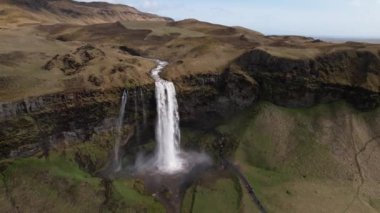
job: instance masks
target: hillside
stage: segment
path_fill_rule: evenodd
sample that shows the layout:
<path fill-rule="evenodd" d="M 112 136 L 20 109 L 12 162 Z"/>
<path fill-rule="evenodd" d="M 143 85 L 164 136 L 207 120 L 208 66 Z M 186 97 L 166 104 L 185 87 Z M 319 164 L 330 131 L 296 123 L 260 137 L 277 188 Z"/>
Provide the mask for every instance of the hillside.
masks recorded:
<path fill-rule="evenodd" d="M 268 36 L 247 28 L 226 26 L 190 19 L 180 21 L 141 12 L 129 6 L 104 3 L 84 3 L 68 0 L 0 0 L 0 204 L 5 212 L 164 212 L 171 199 L 185 212 L 210 212 L 210 205 L 220 212 L 258 212 L 238 176 L 225 167 L 225 159 L 231 161 L 246 177 L 269 212 L 375 212 L 380 211 L 380 172 L 378 167 L 380 148 L 380 45 L 354 42 L 332 43 L 301 36 Z M 155 83 L 149 72 L 157 65 L 153 59 L 166 60 L 169 64 L 160 75 L 175 84 L 181 131 L 181 146 L 186 150 L 205 152 L 214 160 L 214 166 L 198 178 L 178 183 L 182 187 L 176 191 L 170 191 L 177 183 L 160 186 L 156 192 L 143 180 L 124 173 L 121 177 L 104 174 L 112 156 L 114 144 L 116 140 L 115 123 L 119 121 L 120 99 L 123 92 L 127 94 L 124 122 L 121 127 L 123 164 L 132 166 L 141 153 L 148 154 L 154 152 L 156 115 Z M 163 178 L 155 176 L 154 181 Z"/>
<path fill-rule="evenodd" d="M 127 20 L 170 21 L 172 21 L 172 19 L 141 12 L 134 8 L 124 5 L 116 5 L 99 2 L 94 2 L 88 3 L 69 0 L 1 0 L 0 2 L 1 6 L 0 11 L 0 25 L 5 26 L 10 26 L 28 24 L 42 24 L 65 23 L 78 24 L 82 25 L 85 24 L 106 23 Z"/>

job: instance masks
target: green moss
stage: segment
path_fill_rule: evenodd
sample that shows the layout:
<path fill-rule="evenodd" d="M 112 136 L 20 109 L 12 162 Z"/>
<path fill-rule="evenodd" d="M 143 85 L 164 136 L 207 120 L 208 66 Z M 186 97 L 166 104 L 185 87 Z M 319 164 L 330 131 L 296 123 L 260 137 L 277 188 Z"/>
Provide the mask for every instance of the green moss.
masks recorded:
<path fill-rule="evenodd" d="M 201 151 L 206 153 L 213 158 L 214 162 L 219 162 L 221 157 L 229 157 L 234 153 L 238 146 L 238 142 L 234 138 L 227 134 L 222 134 L 217 131 L 201 131 L 188 128 L 186 129 L 183 128 L 181 131 L 181 145 L 186 149 Z"/>
<path fill-rule="evenodd" d="M 257 192 L 261 194 L 263 192 L 264 192 L 267 187 L 271 187 L 280 185 L 290 180 L 291 179 L 291 175 L 281 172 L 272 171 L 260 168 L 250 166 L 246 166 L 243 171 L 245 175 L 252 185 Z"/>
<path fill-rule="evenodd" d="M 7 156 L 9 151 L 17 148 L 24 145 L 31 144 L 35 143 L 39 138 L 39 131 L 38 126 L 33 118 L 29 116 L 20 116 L 5 121 L 1 123 L 0 128 L 0 158 Z"/>
<path fill-rule="evenodd" d="M 90 182 L 96 184 L 97 180 L 93 179 L 89 174 L 81 170 L 75 162 L 68 160 L 61 156 L 54 156 L 48 159 L 29 158 L 19 159 L 15 160 L 3 173 L 6 178 L 9 178 L 16 175 L 25 176 L 22 174 L 27 174 L 31 175 L 36 174 L 46 174 L 52 177 L 70 179 L 70 181 L 77 182 L 85 181 Z"/>
<path fill-rule="evenodd" d="M 302 119 L 324 117 L 335 117 L 338 111 L 348 111 L 352 112 L 353 111 L 352 107 L 347 104 L 346 102 L 342 101 L 337 101 L 332 103 L 324 104 L 319 104 L 312 107 L 306 108 L 289 108 L 277 106 L 275 107 L 286 113 L 290 115 L 292 115 Z M 261 106 L 266 107 L 264 106 L 271 107 L 271 103 L 266 102 Z"/>
<path fill-rule="evenodd" d="M 334 178 L 340 176 L 340 172 L 345 171 L 340 169 L 341 165 L 333 158 L 327 145 L 320 144 L 314 141 L 300 141 L 290 155 L 289 159 L 283 164 L 281 170 L 286 173 L 287 172 L 294 174 L 298 174 L 298 176 L 308 177 L 329 178 Z"/>
<path fill-rule="evenodd" d="M 81 154 L 88 155 L 93 162 L 100 161 L 104 162 L 107 160 L 108 154 L 107 150 L 108 150 L 112 147 L 104 144 L 100 144 L 95 142 L 92 143 L 83 143 L 77 146 L 76 147 L 76 148 Z"/>
<path fill-rule="evenodd" d="M 56 156 L 46 160 L 44 159 L 32 158 L 18 159 L 14 161 L 2 172 L 4 183 L 8 189 L 9 196 L 11 197 L 21 211 L 26 212 L 43 212 L 47 210 L 54 212 L 81 212 L 96 211 L 102 203 L 103 199 L 100 193 L 101 190 L 100 179 L 92 177 L 83 171 L 73 162 L 62 157 Z"/>
<path fill-rule="evenodd" d="M 251 166 L 252 165 L 259 167 L 268 169 L 273 167 L 272 159 L 266 156 L 272 156 L 275 151 L 274 147 L 275 148 L 270 136 L 264 133 L 259 130 L 260 126 L 258 126 L 255 120 L 259 108 L 255 107 L 242 113 L 226 123 L 225 125 L 221 125 L 218 129 L 221 133 L 226 134 L 232 135 L 235 139 L 239 145 L 239 147 L 235 154 L 235 158 L 244 162 L 248 162 Z"/>
<path fill-rule="evenodd" d="M 196 194 L 196 191 L 197 187 L 198 186 L 194 185 L 192 186 L 186 190 L 186 192 L 182 202 L 181 208 L 181 212 L 184 213 L 192 213 L 193 211 L 193 206 Z"/>
<path fill-rule="evenodd" d="M 214 142 L 215 142 L 216 138 L 216 136 L 211 132 L 206 132 L 194 129 L 186 128 L 182 128 L 181 131 L 181 145 L 185 148 L 187 148 L 192 150 L 205 151 L 211 151 L 211 147 Z"/>
<path fill-rule="evenodd" d="M 219 212 L 224 213 L 238 212 L 240 208 L 240 201 L 241 197 L 240 193 L 237 189 L 233 180 L 224 178 L 218 180 L 213 184 L 209 186 L 197 186 L 195 192 L 195 196 L 193 200 L 192 208 L 192 212 L 202 213 L 203 212 Z M 188 202 L 185 206 L 189 206 Z M 186 198 L 189 200 L 192 198 Z M 190 194 L 189 196 L 194 196 Z"/>
<path fill-rule="evenodd" d="M 115 195 L 114 195 L 116 199 L 121 199 L 128 207 L 129 208 L 138 209 L 143 211 L 146 210 L 149 212 L 165 212 L 165 208 L 158 201 L 154 199 L 154 197 L 149 195 L 143 194 L 138 191 L 141 191 L 141 182 L 140 184 L 138 180 L 118 180 L 113 182 L 113 184 L 115 191 Z M 137 185 L 139 186 L 137 190 Z"/>
<path fill-rule="evenodd" d="M 273 156 L 275 149 L 274 145 L 271 139 L 268 135 L 262 134 L 258 132 L 249 131 L 242 137 L 251 138 L 247 140 L 242 139 L 241 144 L 241 148 L 236 153 L 237 158 L 243 159 L 250 164 L 259 167 L 266 169 L 272 169 L 276 165 L 269 156 Z M 254 141 L 254 143 L 251 142 Z"/>
<path fill-rule="evenodd" d="M 80 168 L 75 161 L 71 159 L 69 154 L 64 155 L 56 153 L 52 153 L 48 159 L 30 158 L 18 159 L 11 162 L 7 161 L 0 162 L 5 168 L 2 172 L 2 181 L 0 185 L 0 202 L 8 202 L 5 188 L 8 189 L 11 196 L 21 211 L 29 212 L 33 211 L 44 212 L 46 208 L 53 212 L 98 212 L 100 208 L 104 212 L 124 212 L 128 211 L 137 212 L 165 212 L 164 207 L 151 196 L 145 194 L 143 184 L 138 180 L 118 180 L 113 182 L 110 193 L 106 200 L 106 190 L 103 182 L 100 178 L 94 177 Z M 83 145 L 79 147 L 89 151 L 93 149 L 90 147 L 82 148 Z M 107 205 L 103 204 L 108 198 Z"/>

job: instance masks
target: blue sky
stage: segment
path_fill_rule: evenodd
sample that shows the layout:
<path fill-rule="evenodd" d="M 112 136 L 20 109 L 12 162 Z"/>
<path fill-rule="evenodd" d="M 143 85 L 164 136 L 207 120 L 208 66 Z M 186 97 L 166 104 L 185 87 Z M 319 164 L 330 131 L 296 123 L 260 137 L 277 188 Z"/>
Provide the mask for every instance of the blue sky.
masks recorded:
<path fill-rule="evenodd" d="M 312 36 L 323 36 L 357 38 L 380 38 L 380 0 L 234 0 L 131 0 L 109 0 L 108 2 L 127 4 L 143 11 L 171 17 L 177 20 L 188 18 L 195 18 L 200 20 L 234 26 L 239 25 L 259 31 L 266 34 L 292 34 Z"/>

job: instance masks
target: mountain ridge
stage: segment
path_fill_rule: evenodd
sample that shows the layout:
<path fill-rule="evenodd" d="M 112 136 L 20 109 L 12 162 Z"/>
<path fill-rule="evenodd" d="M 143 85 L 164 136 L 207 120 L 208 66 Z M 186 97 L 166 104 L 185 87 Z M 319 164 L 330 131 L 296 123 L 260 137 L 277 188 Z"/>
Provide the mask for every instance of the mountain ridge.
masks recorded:
<path fill-rule="evenodd" d="M 1 0 L 0 5 L 3 7 L 0 10 L 0 25 L 9 26 L 28 24 L 49 24 L 66 23 L 82 25 L 115 22 L 129 20 L 160 21 L 169 22 L 173 21 L 173 19 L 139 11 L 135 8 L 126 5 L 116 4 L 112 4 L 104 2 L 78 2 L 71 0 L 38 0 L 34 1 L 20 0 Z"/>

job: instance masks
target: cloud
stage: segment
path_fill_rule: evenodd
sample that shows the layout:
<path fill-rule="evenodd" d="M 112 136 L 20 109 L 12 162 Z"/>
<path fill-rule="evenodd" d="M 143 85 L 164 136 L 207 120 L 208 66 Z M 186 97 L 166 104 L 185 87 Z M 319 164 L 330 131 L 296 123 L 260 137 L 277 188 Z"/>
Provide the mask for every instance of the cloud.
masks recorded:
<path fill-rule="evenodd" d="M 142 5 L 141 7 L 146 10 L 149 11 L 155 11 L 159 9 L 160 8 L 160 4 L 155 0 L 142 0 Z"/>

